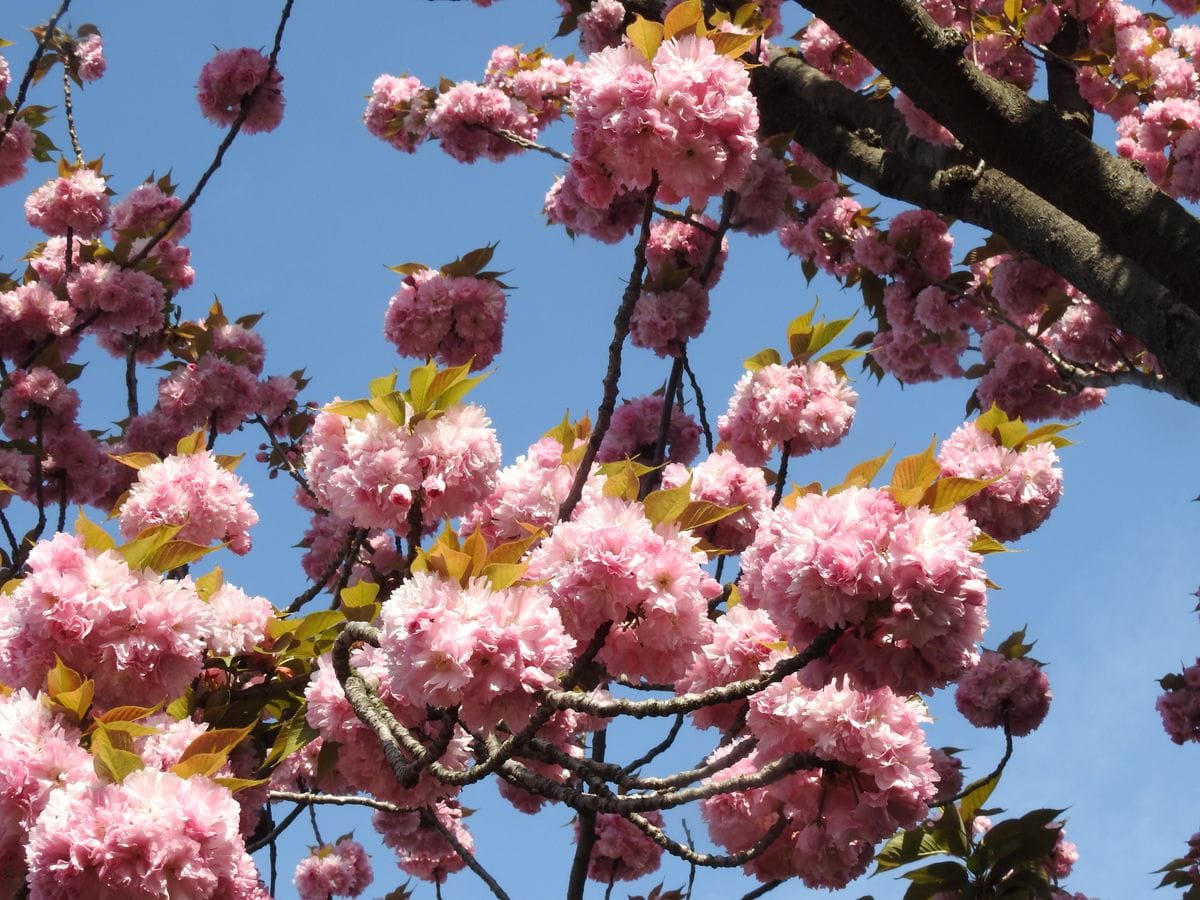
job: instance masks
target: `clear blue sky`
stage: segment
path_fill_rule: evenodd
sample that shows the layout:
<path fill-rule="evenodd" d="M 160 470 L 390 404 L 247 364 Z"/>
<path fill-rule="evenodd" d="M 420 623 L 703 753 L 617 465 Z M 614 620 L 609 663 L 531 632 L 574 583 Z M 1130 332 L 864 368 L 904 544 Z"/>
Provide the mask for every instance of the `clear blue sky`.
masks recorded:
<path fill-rule="evenodd" d="M 280 55 L 287 106 L 283 124 L 274 134 L 240 137 L 194 213 L 190 245 L 198 282 L 183 298 L 186 313 L 197 317 L 218 294 L 231 316 L 264 309 L 269 371 L 309 370 L 311 399 L 361 395 L 369 379 L 406 364 L 382 338 L 382 314 L 399 278 L 384 266 L 414 260 L 439 265 L 472 248 L 500 239 L 495 261 L 512 285 L 505 349 L 475 399 L 489 408 L 510 461 L 569 409 L 575 414 L 596 408 L 614 308 L 629 268 L 631 246 L 606 247 L 545 227 L 540 204 L 560 165 L 533 153 L 499 165 L 461 166 L 430 145 L 415 156 L 402 155 L 367 134 L 360 121 L 366 95 L 377 74 L 411 72 L 424 80 L 477 78 L 496 43 L 544 44 L 556 30 L 556 3 L 507 0 L 486 11 L 465 2 L 367 2 L 339 5 L 299 0 Z M 1147 896 L 1158 879 L 1148 873 L 1177 855 L 1197 826 L 1196 748 L 1171 745 L 1155 714 L 1156 678 L 1196 657 L 1200 636 L 1190 594 L 1200 579 L 1197 560 L 1200 416 L 1181 403 L 1124 388 L 1070 434 L 1079 444 L 1063 451 L 1067 493 L 1047 525 L 1017 545 L 1022 552 L 989 559 L 989 575 L 1005 588 L 991 596 L 989 644 L 1027 623 L 1056 695 L 1047 723 L 1019 745 L 994 802 L 1016 812 L 1039 807 L 1070 807 L 1068 832 L 1081 854 L 1071 888 L 1108 899 Z M 215 47 L 270 46 L 278 11 L 276 3 L 227 1 L 185 4 L 76 0 L 69 22 L 94 21 L 104 33 L 110 72 L 75 96 L 80 136 L 88 157 L 102 155 L 118 194 L 167 169 L 188 190 L 210 158 L 223 133 L 201 118 L 193 97 L 197 73 Z M 786 323 L 819 296 L 828 314 L 851 311 L 856 297 L 821 279 L 806 287 L 797 262 L 771 237 L 736 241 L 705 332 L 691 353 L 714 414 L 721 411 L 745 356 L 782 340 Z M 916 452 L 960 425 L 969 387 L 964 381 L 902 389 L 861 380 L 858 420 L 844 445 L 792 467 L 796 481 L 839 479 L 851 464 L 895 446 L 898 454 Z M 555 808 L 533 819 L 510 812 L 489 784 L 465 794 L 480 859 L 515 897 L 561 897 L 570 857 L 569 812 Z M 250 557 L 221 559 L 232 580 L 283 605 L 303 587 L 294 546 L 304 529 L 285 481 L 268 482 L 248 463 L 239 471 L 252 482 L 261 521 Z M 1001 754 L 1002 736 L 962 724 L 947 694 L 932 699 L 931 744 L 964 746 L 974 776 L 988 771 Z M 21 201 L 52 172 L 36 166 L 24 182 L 4 189 L 0 209 L 0 268 L 13 270 L 35 236 L 24 223 Z M 24 30 L 49 16 L 53 3 L 15 0 L 0 10 L 0 35 L 18 43 L 7 52 L 16 74 L 33 46 Z M 85 414 L 94 428 L 123 414 L 101 396 L 121 383 L 116 369 L 99 357 L 86 375 Z M 650 392 L 666 378 L 667 366 L 646 351 L 630 349 L 622 382 L 626 396 Z M 696 897 L 734 897 L 754 886 L 731 873 L 700 873 Z M 325 837 L 355 828 L 362 839 L 371 834 L 366 818 L 321 810 Z M 900 897 L 904 884 L 883 876 L 833 896 Z M 291 897 L 290 870 L 312 837 L 303 832 L 282 855 L 281 897 Z M 404 881 L 380 847 L 372 897 Z M 477 898 L 484 890 L 469 872 L 449 881 L 446 897 Z M 662 874 L 638 886 L 686 881 L 686 866 L 668 859 Z M 34 90 L 33 101 L 58 106 L 57 76 Z M 689 739 L 678 760 L 688 764 L 706 750 L 702 740 Z M 253 450 L 259 438 L 249 433 L 221 447 Z M 559 128 L 546 140 L 566 149 L 570 134 Z M 811 893 L 790 884 L 772 896 L 801 897 Z M 641 732 L 632 745 L 652 745 L 659 735 Z M 705 830 L 694 810 L 686 814 L 696 835 Z M 60 123 L 51 132 L 59 146 L 69 146 Z M 956 259 L 974 244 L 968 237 L 956 246 Z"/>

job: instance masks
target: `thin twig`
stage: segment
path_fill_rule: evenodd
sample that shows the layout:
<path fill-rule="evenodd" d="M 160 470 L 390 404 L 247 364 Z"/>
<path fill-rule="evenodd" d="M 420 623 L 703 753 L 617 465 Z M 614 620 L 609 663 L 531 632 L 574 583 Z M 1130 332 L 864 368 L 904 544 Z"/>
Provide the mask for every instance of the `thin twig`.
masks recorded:
<path fill-rule="evenodd" d="M 681 351 L 681 358 L 683 362 L 684 370 L 688 376 L 697 404 L 697 409 L 707 452 L 710 456 L 714 450 L 714 444 L 713 433 L 708 420 L 706 408 L 701 389 L 696 375 L 690 365 L 685 347 Z"/>
<path fill-rule="evenodd" d="M 567 894 L 568 900 L 582 900 L 585 886 L 587 873 L 596 839 L 596 810 L 577 807 L 578 817 L 578 829 L 577 844 L 570 873 Z M 601 729 L 593 734 L 591 759 L 596 762 L 605 762 L 607 730 Z"/>
<path fill-rule="evenodd" d="M 509 896 L 501 887 L 495 879 L 478 861 L 471 851 L 462 844 L 454 834 L 452 830 L 446 827 L 438 818 L 435 812 L 427 808 L 422 808 L 420 814 L 422 824 L 437 830 L 463 861 L 487 886 L 498 900 L 510 900 Z"/>
<path fill-rule="evenodd" d="M 312 792 L 301 792 L 281 790 L 270 790 L 267 798 L 272 801 L 285 801 L 306 804 L 314 804 L 348 806 L 362 806 L 391 813 L 412 812 L 413 808 L 404 807 L 397 804 L 364 795 L 341 795 Z"/>
<path fill-rule="evenodd" d="M 24 103 L 29 88 L 32 83 L 40 61 L 46 50 L 55 32 L 57 23 L 67 11 L 71 0 L 63 0 L 59 8 L 47 22 L 42 37 L 30 62 L 24 74 L 12 106 L 5 118 L 0 135 L 0 145 L 9 133 L 14 122 Z"/>
<path fill-rule="evenodd" d="M 675 407 L 674 398 L 682 379 L 683 362 L 681 357 L 676 357 L 673 362 L 663 396 L 662 410 L 652 458 L 650 463 L 652 470 L 645 475 L 639 488 L 638 499 L 643 501 L 647 495 L 657 488 L 661 480 L 661 470 L 665 460 L 671 420 Z"/>
<path fill-rule="evenodd" d="M 283 466 L 289 475 L 305 492 L 314 502 L 319 502 L 303 473 L 298 470 L 285 449 L 280 443 L 269 424 L 261 413 L 257 413 L 253 420 L 262 427 L 272 448 L 283 462 Z"/>
<path fill-rule="evenodd" d="M 138 340 L 135 334 L 126 335 L 125 376 L 127 399 L 127 409 L 130 419 L 136 418 L 139 413 L 137 374 L 137 354 Z"/>
<path fill-rule="evenodd" d="M 294 614 L 328 587 L 329 582 L 338 572 L 347 558 L 352 558 L 356 552 L 356 546 L 360 529 L 350 529 L 343 542 L 342 549 L 319 578 L 307 589 L 295 598 L 284 611 L 286 615 Z"/>
<path fill-rule="evenodd" d="M 566 521 L 582 497 L 583 489 L 600 446 L 608 430 L 616 403 L 621 369 L 622 348 L 629 331 L 632 314 L 640 293 L 646 266 L 646 251 L 654 209 L 654 197 L 658 184 L 658 176 L 655 172 L 648 188 L 640 235 L 635 250 L 633 267 L 614 321 L 614 333 L 609 349 L 608 367 L 603 382 L 603 397 L 597 413 L 597 418 L 571 489 L 559 510 L 558 520 Z"/>
<path fill-rule="evenodd" d="M 787 482 L 788 466 L 790 455 L 790 441 L 785 441 L 782 446 L 781 455 L 781 460 L 771 504 L 771 508 L 774 509 L 778 507 L 782 499 Z"/>
<path fill-rule="evenodd" d="M 783 879 L 777 879 L 759 886 L 743 896 L 742 900 L 756 900 L 770 892 L 785 883 Z"/>
<path fill-rule="evenodd" d="M 565 691 L 551 691 L 546 693 L 543 702 L 557 709 L 570 709 L 605 718 L 624 716 L 637 718 L 669 716 L 747 697 L 784 678 L 799 671 L 811 662 L 826 656 L 845 629 L 840 626 L 823 631 L 801 652 L 781 660 L 771 669 L 752 678 L 716 687 L 697 693 L 683 693 L 670 698 L 638 700 L 623 699 L 603 700 L 582 693 Z"/>
<path fill-rule="evenodd" d="M 625 766 L 622 771 L 623 776 L 633 772 L 648 764 L 672 746 L 680 731 L 686 716 L 680 712 L 676 717 L 666 737 L 647 751 L 642 755 Z"/>
<path fill-rule="evenodd" d="M 1001 759 L 995 768 L 986 776 L 974 781 L 957 794 L 941 802 L 937 805 L 946 805 L 963 799 L 973 791 L 983 786 L 994 779 L 998 779 L 1003 772 L 1012 755 L 1014 747 L 1012 734 L 1009 722 L 1009 713 L 1007 707 L 1003 711 L 1003 726 L 1006 743 L 1006 749 Z M 1010 701 L 1004 701 L 1006 707 Z"/>
<path fill-rule="evenodd" d="M 62 67 L 62 73 L 64 97 L 64 110 L 70 141 L 76 157 L 76 162 L 80 164 L 84 161 L 84 155 L 78 137 L 74 118 L 71 88 L 70 69 L 64 60 Z"/>
<path fill-rule="evenodd" d="M 212 161 L 182 205 L 165 221 L 158 231 L 127 264 L 127 268 L 134 268 L 148 257 L 159 243 L 167 237 L 182 218 L 194 206 L 205 186 L 221 165 L 225 154 L 238 135 L 257 97 L 269 82 L 276 69 L 276 63 L 281 48 L 284 31 L 295 0 L 285 0 L 269 57 L 267 70 L 263 78 L 253 90 L 241 98 L 240 109 L 224 138 L 220 144 Z"/>
<path fill-rule="evenodd" d="M 653 841 L 669 853 L 690 863 L 694 866 L 703 866 L 707 868 L 729 868 L 743 865 L 764 853 L 781 835 L 788 823 L 787 817 L 781 813 L 768 831 L 750 847 L 743 851 L 726 855 L 699 852 L 668 837 L 663 830 L 636 813 L 629 813 L 626 818 Z"/>
<path fill-rule="evenodd" d="M 298 804 L 279 824 L 266 835 L 246 845 L 246 852 L 253 853 L 276 840 L 306 808 L 306 804 Z"/>
<path fill-rule="evenodd" d="M 468 126 L 478 128 L 524 149 L 528 149 L 543 153 L 561 161 L 569 162 L 571 158 L 569 154 L 563 152 L 529 139 L 510 131 L 502 129 L 487 128 L 483 126 Z"/>

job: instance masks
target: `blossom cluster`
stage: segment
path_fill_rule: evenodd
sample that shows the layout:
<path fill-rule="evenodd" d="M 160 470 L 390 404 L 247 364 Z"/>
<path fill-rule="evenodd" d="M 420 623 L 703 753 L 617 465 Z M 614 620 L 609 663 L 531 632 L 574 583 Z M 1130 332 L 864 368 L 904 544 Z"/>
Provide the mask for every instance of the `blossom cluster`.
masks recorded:
<path fill-rule="evenodd" d="M 1011 658 L 995 651 L 984 651 L 978 663 L 960 678 L 955 695 L 956 706 L 967 720 L 978 727 L 1006 727 L 1013 736 L 1024 736 L 1036 729 L 1047 715 L 1052 697 L 1048 679 L 1039 663 L 1027 658 Z"/>
<path fill-rule="evenodd" d="M 647 189 L 657 175 L 659 197 L 671 203 L 686 197 L 699 207 L 710 197 L 737 186 L 746 173 L 757 142 L 758 113 L 744 65 L 719 54 L 709 38 L 688 35 L 664 41 L 651 60 L 629 44 L 594 53 L 575 75 L 569 101 L 575 118 L 573 138 L 575 153 L 570 163 L 580 197 L 593 206 L 605 209 L 621 191 Z"/>
<path fill-rule="evenodd" d="M 684 674 L 695 651 L 707 641 L 711 627 L 707 616 L 708 602 L 721 594 L 720 585 L 701 568 L 706 558 L 694 548 L 694 539 L 668 524 L 654 525 L 645 517 L 642 505 L 604 496 L 579 509 L 572 521 L 559 524 L 531 555 L 528 578 L 546 581 L 545 588 L 562 617 L 567 632 L 581 646 L 586 646 L 604 622 L 614 623 L 597 658 L 611 674 L 658 682 L 672 682 Z"/>
<path fill-rule="evenodd" d="M 314 422 L 305 454 L 305 467 L 313 491 L 327 510 L 361 528 L 391 530 L 401 537 L 409 533 L 409 514 L 419 496 L 420 514 L 427 530 L 432 530 L 441 519 L 459 516 L 491 492 L 500 462 L 500 446 L 481 407 L 457 404 L 441 416 L 423 418 L 411 427 L 399 425 L 382 414 L 372 413 L 361 419 L 352 419 L 330 412 L 321 412 Z"/>
<path fill-rule="evenodd" d="M 965 512 L 989 535 L 1003 541 L 1013 541 L 1038 528 L 1052 512 L 1062 494 L 1062 474 L 1053 445 L 1046 442 L 1033 443 L 1019 450 L 1006 449 L 994 436 L 969 422 L 957 429 L 943 444 L 937 455 L 943 476 L 993 480 L 980 492 L 968 498 L 964 504 Z"/>
<path fill-rule="evenodd" d="M 326 900 L 331 896 L 355 897 L 361 894 L 373 881 L 373 873 L 369 858 L 360 843 L 348 839 L 340 839 L 334 846 L 326 845 L 316 849 L 299 863 L 295 872 L 294 881 L 301 900 Z"/>
<path fill-rule="evenodd" d="M 976 527 L 957 507 L 937 514 L 924 507 L 901 508 L 887 492 L 853 487 L 833 495 L 806 494 L 791 507 L 781 506 L 767 517 L 743 558 L 742 594 L 747 605 L 766 610 L 790 644 L 801 650 L 827 629 L 843 629 L 828 655 L 803 670 L 804 679 L 817 685 L 844 674 L 857 689 L 887 687 L 902 693 L 928 691 L 955 679 L 979 658 L 975 646 L 986 626 L 986 580 L 979 555 L 970 549 Z"/>
<path fill-rule="evenodd" d="M 745 374 L 736 385 L 726 414 L 718 419 L 718 431 L 722 440 L 728 443 L 738 460 L 748 465 L 763 465 L 777 447 L 784 447 L 790 456 L 800 456 L 836 445 L 846 434 L 853 420 L 857 395 L 846 379 L 823 362 L 810 362 L 800 365 L 771 364 Z"/>
<path fill-rule="evenodd" d="M 546 593 L 537 587 L 515 586 L 496 591 L 480 578 L 466 584 L 418 572 L 391 595 L 381 611 L 381 648 L 387 661 L 390 692 L 420 706 L 459 707 L 463 722 L 473 729 L 486 733 L 503 720 L 511 730 L 522 727 L 534 708 L 534 694 L 555 684 L 555 677 L 569 666 L 575 641 L 564 632 L 562 620 Z"/>
<path fill-rule="evenodd" d="M 937 778 L 920 725 L 929 718 L 918 701 L 904 700 L 885 688 L 864 694 L 837 683 L 813 691 L 790 677 L 756 695 L 751 701 L 746 727 L 760 742 L 754 752 L 714 778 L 721 779 L 746 774 L 789 753 L 812 755 L 810 766 L 763 787 L 716 795 L 700 804 L 712 839 L 732 853 L 751 848 L 781 817 L 785 823 L 781 836 L 762 854 L 746 865 L 746 871 L 763 881 L 798 876 L 809 887 L 841 888 L 866 870 L 879 840 L 922 819 L 937 790 Z M 821 769 L 821 761 L 840 764 L 846 768 Z"/>
<path fill-rule="evenodd" d="M 220 464 L 208 450 L 173 456 L 138 470 L 137 478 L 120 509 L 119 521 L 122 534 L 130 540 L 146 529 L 161 525 L 179 525 L 178 539 L 204 545 L 217 541 L 227 541 L 234 552 L 243 555 L 250 550 L 249 528 L 258 522 L 258 515 L 249 504 L 250 492 L 243 482 Z"/>
<path fill-rule="evenodd" d="M 244 102 L 253 95 L 246 106 L 242 128 L 248 133 L 273 131 L 282 121 L 284 102 L 282 90 L 282 76 L 263 53 L 250 47 L 218 52 L 202 69 L 199 76 L 197 98 L 204 116 L 220 126 L 231 126 L 242 112 Z"/>
<path fill-rule="evenodd" d="M 506 306 L 503 290 L 493 279 L 470 276 L 448 276 L 436 270 L 425 268 L 406 276 L 400 289 L 392 298 L 385 314 L 384 336 L 394 344 L 402 355 L 423 359 L 434 358 L 444 366 L 455 366 L 470 362 L 475 370 L 489 365 L 501 347 Z"/>
<path fill-rule="evenodd" d="M 1161 717 L 1164 729 L 1174 743 L 1183 744 L 1189 741 L 1200 741 L 1200 658 L 1195 665 L 1185 667 L 1181 674 L 1167 676 L 1162 682 L 1165 691 L 1156 699 L 1156 707 Z"/>

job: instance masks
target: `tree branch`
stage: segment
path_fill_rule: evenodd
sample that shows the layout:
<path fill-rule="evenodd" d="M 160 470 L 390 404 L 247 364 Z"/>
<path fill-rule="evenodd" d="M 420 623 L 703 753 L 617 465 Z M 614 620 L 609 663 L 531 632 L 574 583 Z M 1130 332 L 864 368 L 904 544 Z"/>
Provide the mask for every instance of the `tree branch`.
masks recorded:
<path fill-rule="evenodd" d="M 1179 385 L 1177 394 L 1200 403 L 1200 316 L 1148 272 L 1136 258 L 1121 256 L 1109 243 L 1008 175 L 987 167 L 981 173 L 961 151 L 937 147 L 912 138 L 889 100 L 870 101 L 824 76 L 798 58 L 777 54 L 769 66 L 757 68 L 752 79 L 763 110 L 764 128 L 770 132 L 794 132 L 819 160 L 882 194 L 961 219 L 1004 236 L 1011 245 L 1052 268 L 1101 306 L 1121 329 L 1142 341 Z M 1200 261 L 1200 238 L 1193 252 Z M 1127 221 L 1120 230 L 1133 228 Z"/>

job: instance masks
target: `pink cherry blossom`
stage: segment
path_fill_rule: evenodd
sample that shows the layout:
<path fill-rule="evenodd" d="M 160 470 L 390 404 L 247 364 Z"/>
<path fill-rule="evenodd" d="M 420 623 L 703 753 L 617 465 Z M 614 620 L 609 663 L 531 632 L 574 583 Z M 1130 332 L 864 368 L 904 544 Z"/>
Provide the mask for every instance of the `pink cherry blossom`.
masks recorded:
<path fill-rule="evenodd" d="M 242 480 L 221 466 L 208 450 L 196 453 L 172 456 L 141 469 L 120 514 L 121 534 L 130 539 L 146 529 L 160 525 L 180 525 L 177 539 L 204 545 L 217 541 L 227 541 L 234 552 L 243 555 L 250 550 L 249 528 L 258 522 L 258 515 L 249 504 L 250 492 Z"/>
<path fill-rule="evenodd" d="M 613 498 L 600 498 L 579 508 L 573 521 L 563 523 L 532 553 L 528 578 L 546 581 L 546 589 L 561 614 L 567 633 L 585 646 L 604 622 L 615 623 L 597 658 L 614 674 L 660 682 L 677 680 L 691 663 L 693 653 L 708 640 L 710 627 L 707 615 L 707 602 L 720 595 L 721 587 L 701 568 L 705 556 L 694 548 L 695 539 L 669 524 L 654 526 L 645 517 L 641 505 Z"/>
<path fill-rule="evenodd" d="M 534 709 L 534 694 L 555 684 L 555 677 L 569 666 L 575 641 L 564 632 L 559 614 L 542 589 L 517 585 L 498 592 L 478 578 L 462 588 L 459 583 L 419 572 L 397 589 L 383 606 L 381 647 L 387 659 L 391 693 L 418 705 L 461 708 L 461 716 L 467 725 L 486 733 L 494 731 L 502 719 L 512 728 L 520 728 Z"/>
<path fill-rule="evenodd" d="M 660 428 L 663 400 L 660 395 L 648 395 L 627 400 L 617 407 L 597 456 L 599 462 L 610 462 L 630 458 L 646 463 L 652 459 Z M 674 405 L 671 410 L 667 433 L 666 460 L 689 464 L 699 451 L 700 428 L 692 417 Z"/>
<path fill-rule="evenodd" d="M 462 869 L 466 863 L 438 829 L 424 823 L 420 811 L 394 813 L 376 812 L 372 819 L 375 830 L 382 836 L 384 844 L 396 852 L 400 868 L 408 874 L 426 881 L 442 884 L 449 875 Z M 470 852 L 474 850 L 474 840 L 463 823 L 463 809 L 455 802 L 438 802 L 429 814 L 435 816 L 443 828 L 453 834 L 458 843 Z"/>
<path fill-rule="evenodd" d="M 76 238 L 87 239 L 98 237 L 108 223 L 109 201 L 104 178 L 90 167 L 79 167 L 69 174 L 55 178 L 33 192 L 25 202 L 26 219 L 30 225 L 51 236 L 65 236 L 70 230 Z"/>
<path fill-rule="evenodd" d="M 329 896 L 358 897 L 373 881 L 373 873 L 369 858 L 361 843 L 347 839 L 340 839 L 336 845 L 320 847 L 299 863 L 295 871 L 294 880 L 301 900 L 327 900 Z"/>
<path fill-rule="evenodd" d="M 1005 449 L 994 437 L 969 423 L 958 428 L 939 450 L 938 459 L 943 475 L 979 479 L 997 479 L 965 502 L 965 511 L 988 534 L 1002 541 L 1012 541 L 1038 528 L 1046 519 L 1057 504 L 1062 492 L 1062 470 L 1057 467 L 1058 457 L 1050 443 L 1036 443 L 1017 451 Z"/>
<path fill-rule="evenodd" d="M 243 99 L 257 89 L 242 126 L 246 133 L 256 133 L 274 130 L 282 121 L 284 102 L 282 91 L 282 76 L 263 53 L 252 48 L 241 48 L 218 52 L 202 69 L 199 76 L 197 99 L 205 117 L 221 126 L 231 126 L 241 111 Z"/>
<path fill-rule="evenodd" d="M 139 185 L 113 207 L 111 219 L 112 233 L 117 239 L 154 236 L 182 206 L 184 202 L 180 198 L 166 193 L 152 180 Z M 175 240 L 183 238 L 190 230 L 190 212 L 186 212 L 172 228 L 171 235 Z"/>
<path fill-rule="evenodd" d="M 73 52 L 78 65 L 77 72 L 80 79 L 86 82 L 96 81 L 104 75 L 107 65 L 104 55 L 103 39 L 99 33 L 91 33 L 74 45 Z"/>
<path fill-rule="evenodd" d="M 957 709 L 976 727 L 999 727 L 1006 724 L 1014 736 L 1026 736 L 1041 724 L 1048 712 L 1052 696 L 1047 676 L 1039 664 L 1027 658 L 1009 658 L 994 651 L 985 651 L 976 665 L 965 673 L 958 682 L 955 698 Z"/>
<path fill-rule="evenodd" d="M 395 76 L 383 74 L 375 80 L 364 116 L 364 123 L 371 134 L 389 143 L 398 150 L 412 154 L 428 135 L 428 116 L 433 107 L 434 99 L 433 91 L 422 84 L 417 78 L 410 76 Z"/>
<path fill-rule="evenodd" d="M 726 441 L 739 460 L 748 465 L 763 465 L 775 450 L 786 443 L 790 456 L 799 456 L 836 445 L 844 437 L 853 421 L 857 394 L 845 379 L 824 363 L 811 362 L 801 365 L 768 365 L 744 375 L 735 386 L 727 413 L 718 419 L 718 431 L 722 441 Z"/>
<path fill-rule="evenodd" d="M 24 121 L 16 120 L 0 143 L 0 187 L 6 186 L 20 180 L 25 174 L 26 164 L 32 155 L 35 137 L 32 129 Z"/>
<path fill-rule="evenodd" d="M 120 704 L 151 705 L 177 697 L 200 670 L 201 658 L 212 629 L 211 610 L 198 596 L 189 578 L 181 581 L 162 578 L 149 570 L 134 572 L 116 552 L 87 550 L 76 537 L 62 533 L 35 545 L 29 556 L 27 574 L 0 609 L 0 681 L 37 690 L 57 658 L 95 683 L 95 703 L 101 708 Z"/>
<path fill-rule="evenodd" d="M 738 554 L 749 546 L 761 520 L 769 512 L 771 493 L 761 469 L 744 465 L 729 450 L 718 450 L 688 472 L 686 468 L 678 464 L 671 463 L 663 470 L 662 483 L 663 488 L 675 488 L 684 484 L 691 477 L 690 497 L 726 507 L 742 507 L 737 511 L 718 521 L 715 525 L 700 532 L 709 543 L 716 547 Z"/>
<path fill-rule="evenodd" d="M 474 370 L 486 368 L 500 349 L 506 312 L 505 296 L 500 286 L 492 279 L 446 276 L 434 269 L 422 269 L 405 278 L 400 290 L 390 301 L 385 318 L 384 335 L 396 345 L 401 354 L 422 359 L 435 358 L 444 366 L 463 365 L 470 361 Z"/>
<path fill-rule="evenodd" d="M 595 828 L 596 837 L 588 867 L 588 878 L 606 884 L 615 881 L 632 881 L 657 870 L 660 866 L 663 849 L 631 822 L 617 814 L 600 813 L 596 815 Z M 661 828 L 663 824 L 663 816 L 655 810 L 640 814 L 650 823 Z M 580 829 L 576 821 L 576 833 Z"/>
<path fill-rule="evenodd" d="M 1163 680 L 1164 692 L 1156 699 L 1156 707 L 1161 717 L 1164 729 L 1172 741 L 1181 745 L 1188 741 L 1200 741 L 1200 658 L 1195 665 L 1186 667 L 1181 675 L 1171 675 Z"/>
<path fill-rule="evenodd" d="M 498 162 L 524 149 L 518 144 L 507 139 L 505 133 L 527 140 L 533 140 L 537 134 L 537 120 L 520 101 L 512 99 L 498 89 L 466 81 L 457 84 L 439 96 L 428 118 L 429 136 L 438 139 L 443 150 L 459 162 L 473 163 L 482 157 Z"/>
<path fill-rule="evenodd" d="M 74 897 L 119 896 L 127 898 L 222 897 L 237 900 L 257 900 L 264 895 L 253 862 L 247 854 L 238 827 L 240 809 L 228 790 L 203 777 L 184 778 L 146 767 L 127 776 L 121 784 L 93 784 L 80 791 L 55 791 L 31 832 L 27 852 L 30 897 L 40 900 L 64 900 Z"/>

